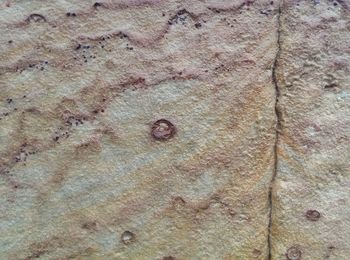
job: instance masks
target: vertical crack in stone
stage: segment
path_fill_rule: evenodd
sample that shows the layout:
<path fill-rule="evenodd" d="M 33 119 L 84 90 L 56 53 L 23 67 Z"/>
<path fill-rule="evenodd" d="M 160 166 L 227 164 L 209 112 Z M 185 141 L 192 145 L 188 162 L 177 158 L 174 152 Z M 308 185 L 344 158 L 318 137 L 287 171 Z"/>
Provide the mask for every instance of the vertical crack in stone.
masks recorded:
<path fill-rule="evenodd" d="M 281 127 L 281 112 L 278 105 L 280 95 L 280 91 L 277 78 L 276 71 L 281 50 L 281 43 L 280 39 L 281 31 L 281 22 L 282 8 L 283 0 L 279 4 L 277 18 L 277 43 L 276 41 L 277 49 L 276 54 L 273 65 L 272 70 L 272 79 L 275 89 L 275 103 L 276 125 L 275 139 L 274 148 L 274 169 L 270 184 L 269 191 L 268 199 L 269 203 L 269 212 L 268 235 L 268 259 L 272 259 L 271 248 L 272 244 L 272 236 L 271 232 L 272 224 L 273 200 L 272 196 L 273 188 L 277 173 L 278 159 L 278 154 L 277 152 L 279 140 L 279 135 Z"/>

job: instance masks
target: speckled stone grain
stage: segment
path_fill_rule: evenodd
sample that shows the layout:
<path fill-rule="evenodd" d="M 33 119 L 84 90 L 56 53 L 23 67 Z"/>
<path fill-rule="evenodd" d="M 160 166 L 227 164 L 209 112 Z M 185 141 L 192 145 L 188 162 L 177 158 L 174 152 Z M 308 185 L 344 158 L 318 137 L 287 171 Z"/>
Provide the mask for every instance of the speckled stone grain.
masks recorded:
<path fill-rule="evenodd" d="M 248 1 L 244 0 L 104 0 L 100 1 L 32 0 L 0 0 L 0 259 L 157 259 L 162 260 L 181 259 L 350 259 L 350 48 L 350 5 L 349 1 L 321 0 Z"/>
<path fill-rule="evenodd" d="M 350 79 L 349 75 L 350 55 L 350 6 L 348 1 L 319 1 L 319 5 L 312 1 L 284 1 L 280 23 L 280 51 L 276 73 L 280 94 L 278 105 L 280 113 L 280 130 L 277 153 L 277 175 L 273 186 L 272 227 L 271 231 L 272 243 L 272 259 L 285 259 L 290 248 L 298 248 L 301 258 L 295 259 L 350 259 L 350 114 Z"/>
<path fill-rule="evenodd" d="M 2 259 L 162 259 L 170 256 L 176 259 L 238 259 L 242 257 L 265 259 L 270 252 L 267 245 L 270 206 L 268 196 L 270 183 L 274 172 L 275 108 L 275 87 L 272 80 L 272 69 L 277 51 L 277 24 L 278 3 L 272 4 L 268 1 L 249 3 L 245 1 L 173 1 L 141 0 L 101 1 L 96 4 L 90 1 L 18 1 L 2 1 L 0 17 L 0 98 L 1 102 L 0 153 L 1 176 L 0 191 L 0 255 Z M 174 135 L 157 130 L 157 136 L 168 136 L 162 140 L 154 139 L 153 124 L 161 118 L 168 121 L 177 128 Z"/>

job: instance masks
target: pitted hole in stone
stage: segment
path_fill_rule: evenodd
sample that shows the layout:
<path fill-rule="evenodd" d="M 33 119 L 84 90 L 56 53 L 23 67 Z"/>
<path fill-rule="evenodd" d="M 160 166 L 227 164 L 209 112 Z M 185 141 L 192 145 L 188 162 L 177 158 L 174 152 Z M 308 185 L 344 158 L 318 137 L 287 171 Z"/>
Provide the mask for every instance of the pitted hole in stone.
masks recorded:
<path fill-rule="evenodd" d="M 126 245 L 130 244 L 136 240 L 136 238 L 135 234 L 129 231 L 124 231 L 121 236 L 121 238 L 122 242 Z"/>
<path fill-rule="evenodd" d="M 307 210 L 307 212 L 305 214 L 306 218 L 311 221 L 318 221 L 321 216 L 321 214 L 316 210 Z"/>
<path fill-rule="evenodd" d="M 286 256 L 288 260 L 300 260 L 301 258 L 302 253 L 300 249 L 299 250 L 298 246 L 294 246 L 290 247 L 287 251 Z"/>
<path fill-rule="evenodd" d="M 171 138 L 175 135 L 176 131 L 176 127 L 169 121 L 165 119 L 160 119 L 153 123 L 151 130 L 151 134 L 154 139 L 158 140 L 163 141 L 167 140 Z"/>

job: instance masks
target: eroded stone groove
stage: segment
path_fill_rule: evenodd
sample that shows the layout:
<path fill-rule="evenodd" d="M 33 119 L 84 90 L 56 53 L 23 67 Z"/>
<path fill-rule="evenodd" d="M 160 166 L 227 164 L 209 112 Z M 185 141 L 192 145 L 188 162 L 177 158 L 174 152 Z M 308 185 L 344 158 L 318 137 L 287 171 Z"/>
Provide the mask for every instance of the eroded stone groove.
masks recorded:
<path fill-rule="evenodd" d="M 271 213 L 270 222 L 270 259 L 349 259 L 350 251 L 349 242 L 350 238 L 348 230 L 350 226 L 349 209 L 349 139 L 349 125 L 348 115 L 350 110 L 349 101 L 349 69 L 350 56 L 348 51 L 348 35 L 349 27 L 341 25 L 349 24 L 349 16 L 348 9 L 338 1 L 283 1 L 282 12 L 280 23 L 280 51 L 275 68 L 274 82 L 280 91 L 277 101 L 277 111 L 283 112 L 278 114 L 280 126 L 277 133 L 276 165 L 278 169 L 277 176 L 272 180 L 270 198 Z"/>
<path fill-rule="evenodd" d="M 268 237 L 268 259 L 272 259 L 271 249 L 272 243 L 271 238 L 272 240 L 271 233 L 272 222 L 273 200 L 273 186 L 277 175 L 278 157 L 278 151 L 279 135 L 281 128 L 281 112 L 279 108 L 279 103 L 278 105 L 280 94 L 280 90 L 278 85 L 278 81 L 276 73 L 277 68 L 281 50 L 281 19 L 283 2 L 280 2 L 279 5 L 277 17 L 277 43 L 276 41 L 277 49 L 276 54 L 272 69 L 272 79 L 275 89 L 275 104 L 276 126 L 275 138 L 274 151 L 274 170 L 269 189 L 269 214 Z"/>

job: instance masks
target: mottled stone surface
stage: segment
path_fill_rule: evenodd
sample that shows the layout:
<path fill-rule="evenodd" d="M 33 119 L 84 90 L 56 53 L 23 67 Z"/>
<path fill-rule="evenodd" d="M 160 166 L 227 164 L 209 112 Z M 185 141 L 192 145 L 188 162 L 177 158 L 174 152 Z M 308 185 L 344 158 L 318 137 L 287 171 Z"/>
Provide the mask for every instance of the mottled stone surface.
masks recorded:
<path fill-rule="evenodd" d="M 311 1 L 284 1 L 280 23 L 280 51 L 276 73 L 280 95 L 278 105 L 280 113 L 280 131 L 278 145 L 277 176 L 274 183 L 272 229 L 272 259 L 284 259 L 288 253 L 296 255 L 300 254 L 301 258 L 289 258 L 293 259 L 350 259 L 350 114 L 350 44 L 350 6 L 348 1 L 319 1 L 318 5 Z"/>
<path fill-rule="evenodd" d="M 278 5 L 265 0 L 254 4 L 242 1 L 108 1 L 96 5 L 90 1 L 56 1 L 10 1 L 2 6 L 0 17 L 1 47 L 0 51 L 1 117 L 1 195 L 0 238 L 1 258 L 10 259 L 54 258 L 58 259 L 88 257 L 95 259 L 160 259 L 170 256 L 180 259 L 237 259 L 242 257 L 264 259 L 268 256 L 269 187 L 274 170 L 275 110 L 275 87 L 272 81 L 272 68 L 277 50 L 277 19 Z M 173 136 L 164 125 L 154 133 L 154 121 L 166 119 L 177 128 Z M 165 135 L 171 138 L 153 138 Z"/>
<path fill-rule="evenodd" d="M 304 1 L 129 0 L 79 1 L 51 0 L 3 0 L 0 6 L 0 259 L 339 259 L 350 259 L 350 191 L 349 142 L 350 132 L 349 53 L 350 4 L 346 1 Z"/>

